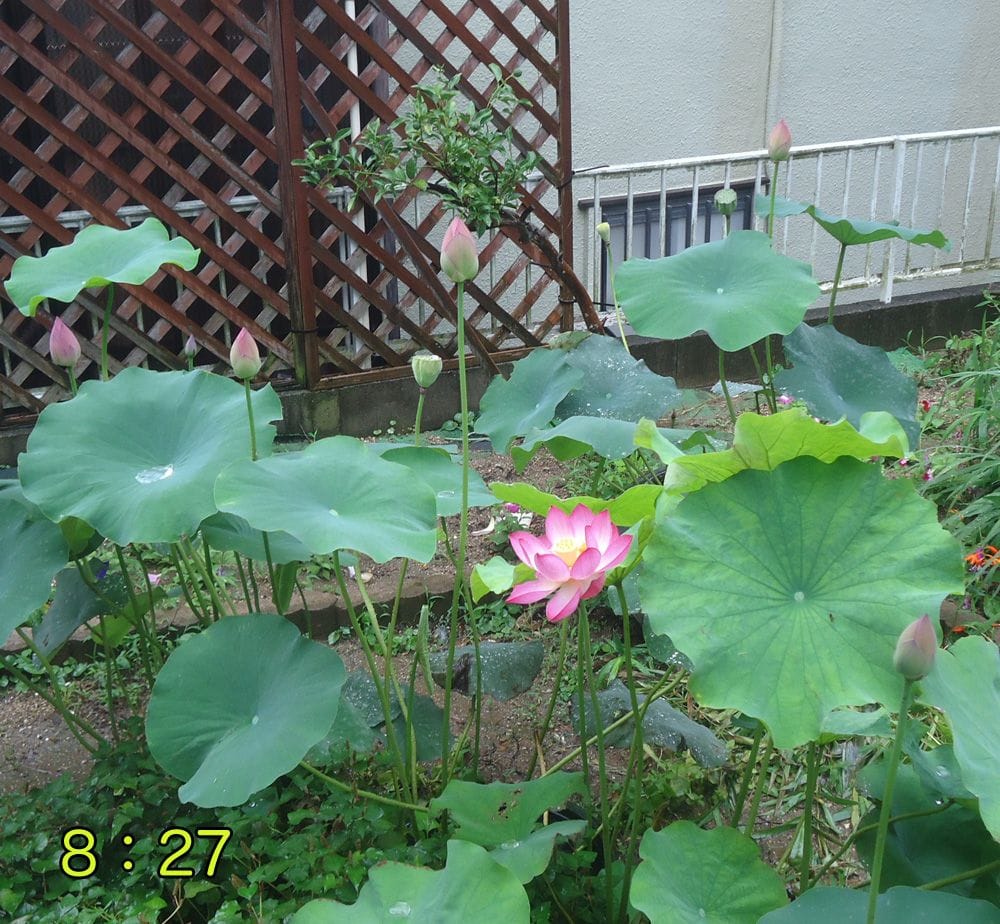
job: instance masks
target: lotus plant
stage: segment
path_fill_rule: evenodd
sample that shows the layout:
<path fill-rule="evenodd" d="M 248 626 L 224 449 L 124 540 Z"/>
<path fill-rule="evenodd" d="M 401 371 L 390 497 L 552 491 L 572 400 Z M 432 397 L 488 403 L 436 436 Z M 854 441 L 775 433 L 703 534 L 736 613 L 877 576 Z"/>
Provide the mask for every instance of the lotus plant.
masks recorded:
<path fill-rule="evenodd" d="M 509 603 L 526 604 L 538 602 L 547 597 L 546 616 L 549 622 L 563 622 L 554 692 L 544 719 L 540 738 L 544 740 L 559 689 L 565 654 L 567 617 L 580 610 L 577 668 L 580 752 L 585 777 L 589 778 L 587 750 L 588 733 L 584 689 L 588 691 L 597 740 L 598 772 L 602 840 L 606 856 L 610 856 L 612 844 L 602 716 L 595 687 L 588 617 L 583 601 L 596 597 L 604 588 L 608 572 L 624 562 L 632 543 L 633 536 L 620 534 L 607 510 L 597 514 L 581 503 L 569 514 L 558 507 L 552 507 L 546 518 L 544 535 L 539 537 L 523 531 L 510 534 L 511 545 L 519 559 L 535 571 L 536 577 L 515 586 L 508 598 Z M 614 920 L 612 880 L 609 874 L 605 879 L 608 920 Z M 641 723 L 635 704 L 634 687 L 630 684 L 636 716 L 636 734 L 639 741 Z M 627 609 L 622 612 L 626 623 L 629 617 Z"/>
<path fill-rule="evenodd" d="M 74 368 L 81 355 L 81 347 L 76 337 L 69 327 L 60 318 L 56 318 L 53 322 L 50 334 L 49 349 L 51 360 L 57 365 L 66 368 L 70 380 L 71 392 L 75 396 L 77 392 L 77 384 L 74 372 Z"/>
<path fill-rule="evenodd" d="M 546 617 L 551 622 L 559 622 L 574 613 L 582 601 L 595 597 L 603 589 L 608 571 L 618 566 L 626 558 L 633 536 L 620 534 L 607 511 L 596 515 L 582 503 L 569 515 L 556 506 L 551 509 L 545 522 L 545 534 L 540 537 L 521 531 L 510 534 L 511 545 L 517 557 L 536 572 L 536 579 L 517 584 L 508 598 L 509 603 L 525 604 L 537 602 L 551 595 L 546 607 Z"/>
<path fill-rule="evenodd" d="M 414 445 L 420 445 L 421 423 L 425 398 L 427 391 L 437 380 L 442 370 L 443 362 L 441 357 L 427 351 L 419 351 L 411 357 L 411 368 L 413 376 L 419 388 L 419 394 L 414 427 Z"/>
<path fill-rule="evenodd" d="M 462 446 L 462 477 L 459 545 L 456 560 L 456 572 L 449 624 L 449 637 L 444 702 L 444 720 L 442 724 L 442 749 L 443 779 L 446 785 L 449 778 L 450 733 L 449 729 L 453 671 L 458 630 L 458 611 L 459 601 L 465 582 L 465 566 L 468 538 L 469 467 L 470 463 L 469 448 L 468 396 L 465 341 L 464 284 L 475 278 L 479 269 L 479 260 L 474 236 L 461 218 L 455 217 L 444 235 L 440 257 L 440 268 L 456 286 L 456 349 L 458 361 Z M 478 766 L 481 705 L 480 687 L 481 679 L 478 630 L 473 619 L 472 634 L 476 655 L 475 731 L 473 759 L 474 766 Z"/>

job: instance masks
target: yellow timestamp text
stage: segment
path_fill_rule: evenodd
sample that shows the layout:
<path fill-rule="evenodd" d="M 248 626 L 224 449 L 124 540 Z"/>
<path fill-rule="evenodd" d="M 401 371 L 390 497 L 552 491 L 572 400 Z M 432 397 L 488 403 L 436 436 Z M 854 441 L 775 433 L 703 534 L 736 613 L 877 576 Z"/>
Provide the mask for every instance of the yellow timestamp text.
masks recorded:
<path fill-rule="evenodd" d="M 159 834 L 158 841 L 159 847 L 170 848 L 170 852 L 160 859 L 156 869 L 156 875 L 162 878 L 190 878 L 198 874 L 198 870 L 184 864 L 184 859 L 190 854 L 198 838 L 213 842 L 200 872 L 202 876 L 209 878 L 214 877 L 224 849 L 232 834 L 232 830 L 227 828 L 199 828 L 192 832 L 182 828 L 170 828 Z M 74 827 L 63 832 L 59 867 L 62 873 L 73 879 L 85 879 L 97 873 L 100 861 L 96 848 L 99 839 L 93 830 L 83 827 Z M 127 855 L 121 862 L 122 870 L 131 871 L 137 864 Z M 121 844 L 128 850 L 135 842 L 135 838 L 129 834 L 121 836 Z M 143 860 L 156 862 L 159 857 L 147 857 Z"/>

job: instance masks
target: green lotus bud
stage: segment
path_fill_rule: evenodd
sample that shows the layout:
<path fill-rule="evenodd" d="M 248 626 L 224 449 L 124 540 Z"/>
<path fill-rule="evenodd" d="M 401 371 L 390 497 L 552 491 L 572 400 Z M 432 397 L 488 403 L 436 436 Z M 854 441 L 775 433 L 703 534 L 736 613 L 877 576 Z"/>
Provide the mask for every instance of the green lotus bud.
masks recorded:
<path fill-rule="evenodd" d="M 430 388 L 441 374 L 443 363 L 441 357 L 426 351 L 420 351 L 411 356 L 411 367 L 414 378 L 419 386 L 423 389 Z"/>
<path fill-rule="evenodd" d="M 714 198 L 714 204 L 719 213 L 728 217 L 732 216 L 736 209 L 737 203 L 737 193 L 732 189 L 727 187 L 716 191 Z"/>
<path fill-rule="evenodd" d="M 913 681 L 920 680 L 930 672 L 933 666 L 938 645 L 938 640 L 929 615 L 925 615 L 905 628 L 899 637 L 893 658 L 894 668 L 908 680 Z"/>
<path fill-rule="evenodd" d="M 609 223 L 605 222 L 601 222 L 596 227 L 596 231 L 600 239 L 606 244 L 610 244 L 611 240 L 611 228 Z"/>

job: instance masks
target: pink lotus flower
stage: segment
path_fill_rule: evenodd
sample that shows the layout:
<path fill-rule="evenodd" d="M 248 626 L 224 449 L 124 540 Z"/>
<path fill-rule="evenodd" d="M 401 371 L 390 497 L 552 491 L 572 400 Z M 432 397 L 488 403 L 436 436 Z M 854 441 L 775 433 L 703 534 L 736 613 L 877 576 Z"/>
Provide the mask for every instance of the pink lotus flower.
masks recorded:
<path fill-rule="evenodd" d="M 474 279 L 479 271 L 479 262 L 476 241 L 469 229 L 460 218 L 455 218 L 448 227 L 443 240 L 440 259 L 441 268 L 451 281 L 460 283 Z"/>
<path fill-rule="evenodd" d="M 50 333 L 49 342 L 49 351 L 51 359 L 56 365 L 70 368 L 75 366 L 81 355 L 81 350 L 79 342 L 74 334 L 61 318 L 56 318 L 53 322 Z"/>
<path fill-rule="evenodd" d="M 772 129 L 768 136 L 767 143 L 768 157 L 775 162 L 787 160 L 791 145 L 791 134 L 788 125 L 782 118 Z"/>
<path fill-rule="evenodd" d="M 938 647 L 938 639 L 929 616 L 925 615 L 907 626 L 899 637 L 893 659 L 895 669 L 907 679 L 913 681 L 919 680 L 926 676 L 932 669 Z"/>
<path fill-rule="evenodd" d="M 794 402 L 794 398 L 789 395 L 783 394 L 779 395 L 777 399 L 778 403 L 784 406 L 789 406 Z"/>
<path fill-rule="evenodd" d="M 230 363 L 234 373 L 239 378 L 245 380 L 252 379 L 260 370 L 262 363 L 256 341 L 245 328 L 242 328 L 233 342 L 230 353 Z"/>
<path fill-rule="evenodd" d="M 511 546 L 520 560 L 536 571 L 536 579 L 517 584 L 508 598 L 508 602 L 518 604 L 535 603 L 552 594 L 546 606 L 546 618 L 553 623 L 572 615 L 582 600 L 596 596 L 603 589 L 607 572 L 621 563 L 627 555 L 633 536 L 620 534 L 607 511 L 596 515 L 582 503 L 569 515 L 557 507 L 552 507 L 546 519 L 544 536 L 538 537 L 526 532 L 515 532 L 510 535 Z"/>

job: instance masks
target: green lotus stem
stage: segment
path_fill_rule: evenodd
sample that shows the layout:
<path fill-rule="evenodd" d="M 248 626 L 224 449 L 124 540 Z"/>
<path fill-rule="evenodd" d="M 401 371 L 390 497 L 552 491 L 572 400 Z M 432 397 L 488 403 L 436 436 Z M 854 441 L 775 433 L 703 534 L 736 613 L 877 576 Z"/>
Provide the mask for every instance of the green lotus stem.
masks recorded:
<path fill-rule="evenodd" d="M 666 679 L 661 680 L 649 695 L 640 708 L 640 721 L 651 703 L 670 692 L 679 683 L 680 675 L 671 683 L 667 683 Z M 539 776 L 544 777 L 560 770 L 581 755 L 581 747 L 577 747 L 547 769 Z M 635 714 L 630 710 L 607 725 L 604 729 L 605 735 L 621 727 L 635 718 Z M 587 740 L 588 745 L 596 743 L 596 734 Z M 619 798 L 619 803 L 624 796 L 624 791 Z M 617 807 L 613 807 L 611 814 L 615 813 Z"/>
<path fill-rule="evenodd" d="M 401 574 L 398 582 L 396 597 L 391 618 L 392 622 L 388 634 L 388 641 L 380 626 L 373 602 L 363 581 L 358 580 L 357 585 L 365 607 L 371 627 L 384 660 L 386 678 L 391 679 L 393 689 L 400 703 L 400 707 L 405 721 L 409 724 L 409 716 L 405 706 L 405 697 L 394 670 L 390 670 L 392 663 L 392 640 L 395 627 L 394 623 L 401 594 L 403 580 L 405 576 L 405 570 L 401 570 Z"/>
<path fill-rule="evenodd" d="M 98 745 L 107 743 L 106 739 L 87 722 L 74 714 L 68 707 L 62 694 L 59 680 L 48 658 L 43 655 L 31 636 L 24 632 L 22 628 L 18 627 L 14 630 L 42 665 L 49 680 L 52 696 L 48 697 L 34 684 L 27 680 L 22 672 L 11 663 L 6 666 L 27 682 L 27 686 L 35 691 L 53 707 L 63 719 L 70 731 L 82 746 L 91 754 L 97 754 L 98 747 L 84 739 L 81 732 L 91 736 Z"/>
<path fill-rule="evenodd" d="M 615 289 L 614 264 L 611 243 L 609 241 L 604 243 L 607 254 L 609 280 L 615 309 L 616 320 L 619 326 L 620 338 L 627 353 L 631 354 L 624 330 L 624 317 L 622 313 Z"/>
<path fill-rule="evenodd" d="M 599 805 L 601 820 L 601 835 L 606 864 L 604 881 L 606 909 L 610 920 L 614 919 L 614 899 L 611 866 L 606 863 L 612 856 L 612 833 L 610 828 L 608 811 L 609 807 L 606 759 L 603 725 L 593 672 L 593 657 L 591 647 L 588 608 L 582 604 L 580 612 L 579 631 L 583 640 L 584 660 L 588 691 L 595 724 L 597 743 Z M 581 720 L 585 728 L 585 716 L 581 710 Z M 637 709 L 637 704 L 633 702 L 633 709 Z M 635 727 L 639 728 L 641 723 L 637 722 Z"/>
<path fill-rule="evenodd" d="M 78 393 L 78 385 L 75 373 L 72 367 L 67 367 L 67 373 L 69 378 L 71 394 L 74 398 Z"/>
<path fill-rule="evenodd" d="M 760 722 L 754 736 L 750 753 L 742 777 L 740 787 L 734 806 L 733 815 L 729 825 L 735 829 L 739 828 L 743 810 L 749 790 L 751 776 L 755 768 L 760 746 L 764 732 L 764 725 Z"/>
<path fill-rule="evenodd" d="M 733 403 L 727 386 L 725 375 L 725 370 L 724 351 L 719 348 L 718 355 L 718 363 L 720 380 L 720 384 L 732 423 L 735 425 L 737 417 Z"/>
<path fill-rule="evenodd" d="M 568 618 L 561 621 L 560 629 L 559 644 L 556 668 L 553 683 L 553 690 L 542 723 L 540 733 L 537 738 L 540 748 L 548 732 L 560 691 L 561 681 L 564 668 L 567 645 L 569 624 Z M 531 780 L 537 763 L 539 748 L 533 750 L 525 778 Z"/>
<path fill-rule="evenodd" d="M 256 440 L 254 416 L 251 397 L 250 379 L 244 379 L 243 382 L 245 390 L 245 395 L 249 425 L 251 461 L 257 461 L 258 457 Z"/>
<path fill-rule="evenodd" d="M 803 820 L 803 845 L 800 870 L 800 895 L 810 888 L 810 878 L 812 855 L 812 835 L 813 807 L 818 773 L 817 748 L 815 741 L 810 741 L 807 753 L 807 770 Z"/>
<path fill-rule="evenodd" d="M 414 446 L 421 446 L 421 424 L 424 405 L 426 392 L 426 388 L 420 387 L 419 392 L 414 429 Z"/>
<path fill-rule="evenodd" d="M 300 766 L 313 774 L 318 778 L 335 788 L 346 793 L 356 795 L 374 802 L 392 807 L 400 808 L 417 813 L 429 813 L 429 807 L 413 802 L 406 802 L 394 799 L 366 790 L 355 787 L 329 776 L 305 761 L 300 761 Z"/>
<path fill-rule="evenodd" d="M 456 572 L 449 623 L 449 638 L 446 662 L 442 732 L 442 785 L 446 786 L 450 778 L 451 769 L 449 765 L 451 704 L 452 696 L 452 676 L 457 642 L 459 601 L 465 581 L 464 573 L 468 542 L 468 517 L 469 471 L 470 465 L 467 372 L 465 345 L 464 282 L 457 282 L 456 325 L 462 443 L 462 478 L 459 545 L 456 561 Z M 477 697 L 477 724 L 480 717 Z M 475 615 L 470 612 L 470 621 Z M 478 726 L 476 732 L 478 738 L 479 731 Z"/>
<path fill-rule="evenodd" d="M 118 728 L 117 714 L 114 702 L 114 668 L 111 648 L 106 631 L 105 616 L 102 612 L 98 617 L 98 622 L 101 639 L 101 644 L 104 652 L 105 682 L 105 699 L 111 730 L 112 743 L 116 745 L 120 743 Z"/>
<path fill-rule="evenodd" d="M 207 573 L 211 575 L 213 574 L 212 563 L 209 544 L 202 533 L 203 548 L 205 559 L 205 565 Z M 212 607 L 213 611 L 213 616 L 216 621 L 221 617 L 213 599 Z"/>
<path fill-rule="evenodd" d="M 108 360 L 109 335 L 110 319 L 112 311 L 115 288 L 114 282 L 108 284 L 108 292 L 103 319 L 102 334 L 101 375 L 101 381 L 107 381 L 109 377 Z"/>
<path fill-rule="evenodd" d="M 584 779 L 587 790 L 587 802 L 591 802 L 590 781 L 590 774 L 588 750 L 588 739 L 586 725 L 586 695 L 584 662 L 586 655 L 582 629 L 578 621 L 577 632 L 577 691 L 578 719 L 578 736 L 580 740 L 579 752 Z M 601 721 L 600 714 L 595 714 L 595 725 Z"/>
<path fill-rule="evenodd" d="M 255 428 L 255 422 L 251 395 L 250 378 L 243 379 L 249 427 L 251 461 L 257 461 L 258 457 Z M 266 531 L 261 531 L 269 577 L 272 590 L 272 602 L 277 610 L 276 592 L 276 576 L 270 548 L 269 539 Z"/>
<path fill-rule="evenodd" d="M 878 828 L 878 823 L 874 822 L 859 827 L 843 842 L 835 854 L 819 869 L 814 877 L 815 881 L 819 882 L 831 867 L 846 853 L 850 850 L 858 837 Z M 934 808 L 904 813 L 891 817 L 889 821 L 890 825 L 913 818 L 931 816 L 948 810 L 955 804 L 951 799 Z"/>
<path fill-rule="evenodd" d="M 959 873 L 918 886 L 920 890 L 932 891 L 944 888 L 950 885 L 970 879 L 978 878 L 980 876 L 1000 869 L 1000 858 L 989 862 L 979 867 Z"/>
<path fill-rule="evenodd" d="M 234 553 L 238 575 L 243 591 L 248 613 L 250 612 L 251 598 L 250 590 L 248 584 L 244 567 L 239 553 Z M 259 610 L 259 599 L 256 604 L 258 612 Z"/>
<path fill-rule="evenodd" d="M 334 550 L 333 555 L 333 565 L 334 573 L 352 628 L 364 654 L 373 683 L 383 711 L 388 747 L 391 757 L 396 765 L 394 780 L 397 791 L 406 791 L 407 785 L 406 766 L 398 744 L 392 719 L 391 704 L 388 693 L 381 679 L 374 653 L 361 625 L 353 602 L 347 587 L 339 557 L 339 551 Z"/>
<path fill-rule="evenodd" d="M 773 161 L 774 167 L 773 177 L 770 186 L 770 202 L 768 224 L 768 235 L 771 239 L 773 244 L 776 200 L 780 161 Z"/>
<path fill-rule="evenodd" d="M 645 759 L 643 725 L 641 720 L 635 723 L 630 755 L 630 769 L 634 763 L 632 777 L 634 784 L 634 793 L 632 801 L 628 843 L 625 853 L 621 895 L 618 912 L 618 921 L 627 921 L 628 899 L 635 846 L 638 835 L 639 811 L 643 789 L 643 775 Z M 631 616 L 622 582 L 618 581 L 615 585 L 623 618 L 623 637 L 627 688 L 629 692 L 632 712 L 638 716 L 641 714 L 636 690 L 632 658 L 631 629 Z"/>
<path fill-rule="evenodd" d="M 767 746 L 761 759 L 757 784 L 751 804 L 745 829 L 748 836 L 752 837 L 764 791 L 762 779 L 768 767 L 771 755 L 774 749 L 773 741 L 769 735 Z"/>
<path fill-rule="evenodd" d="M 388 646 L 384 646 L 383 664 L 384 668 L 384 684 L 387 689 L 391 687 L 395 689 L 399 698 L 405 724 L 407 751 L 407 756 L 412 777 L 411 784 L 414 795 L 418 792 L 416 773 L 416 742 L 412 719 L 412 703 L 413 685 L 412 680 L 407 705 L 403 707 L 403 696 L 396 676 L 392 648 L 392 641 L 395 636 L 399 608 L 409 560 L 404 558 L 401 565 L 387 633 L 389 639 Z M 372 606 L 369 610 L 373 622 L 377 627 L 377 620 Z M 362 595 L 367 607 L 370 603 L 367 593 L 363 590 Z"/>
<path fill-rule="evenodd" d="M 152 686 L 154 679 L 149 651 L 147 644 L 147 628 L 145 622 L 144 615 L 130 578 L 125 557 L 123 551 L 119 545 L 114 545 L 117 558 L 128 596 L 134 620 L 132 624 L 136 629 L 144 671 L 148 684 Z M 152 602 L 151 594 L 149 598 L 150 606 Z M 110 654 L 106 645 L 106 654 Z"/>
<path fill-rule="evenodd" d="M 301 599 L 306 621 L 306 635 L 311 638 L 313 633 L 313 629 L 312 612 L 305 596 L 304 589 L 299 579 L 298 574 L 293 581 Z"/>
<path fill-rule="evenodd" d="M 831 297 L 828 312 L 828 323 L 832 325 L 834 321 L 834 309 L 842 272 L 843 264 L 846 252 L 847 245 L 842 242 L 838 258 L 831 293 Z"/>
<path fill-rule="evenodd" d="M 867 924 L 875 924 L 877 905 L 890 817 L 892 813 L 893 798 L 896 778 L 909 711 L 913 695 L 913 681 L 905 678 L 895 736 L 889 758 L 875 845 L 867 911 Z"/>
<path fill-rule="evenodd" d="M 280 611 L 276 597 L 276 575 L 267 531 L 262 530 L 261 534 L 270 583 L 272 588 L 272 602 L 280 615 L 284 615 Z"/>
<path fill-rule="evenodd" d="M 175 567 L 185 600 L 202 627 L 207 627 L 210 623 L 206 615 L 207 608 L 200 588 L 194 579 L 193 572 L 182 567 L 182 557 L 177 543 L 172 543 L 170 547 L 172 560 Z M 194 596 L 198 597 L 198 604 L 194 603 Z"/>
<path fill-rule="evenodd" d="M 254 600 L 256 610 L 259 614 L 261 607 L 259 593 L 259 588 L 254 568 L 254 561 L 248 557 L 247 560 L 247 574 Z"/>
<path fill-rule="evenodd" d="M 145 581 L 149 602 L 150 628 L 151 639 L 156 657 L 155 668 L 161 667 L 165 660 L 162 646 L 160 642 L 156 622 L 155 604 L 152 583 L 150 579 L 149 572 L 139 548 L 133 544 L 130 548 L 138 563 Z"/>
<path fill-rule="evenodd" d="M 237 611 L 235 605 L 225 588 L 217 585 L 212 574 L 207 570 L 192 545 L 189 538 L 184 538 L 177 545 L 184 555 L 190 574 L 192 566 L 197 571 L 204 582 L 211 601 L 213 610 L 223 614 L 226 609 L 234 616 Z M 228 606 L 224 606 L 223 597 Z"/>

